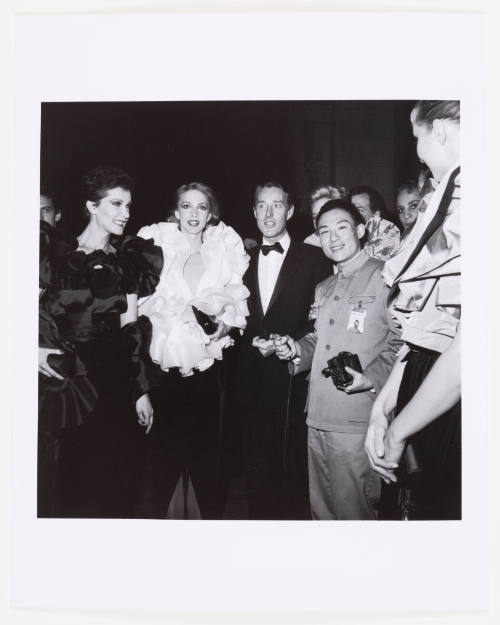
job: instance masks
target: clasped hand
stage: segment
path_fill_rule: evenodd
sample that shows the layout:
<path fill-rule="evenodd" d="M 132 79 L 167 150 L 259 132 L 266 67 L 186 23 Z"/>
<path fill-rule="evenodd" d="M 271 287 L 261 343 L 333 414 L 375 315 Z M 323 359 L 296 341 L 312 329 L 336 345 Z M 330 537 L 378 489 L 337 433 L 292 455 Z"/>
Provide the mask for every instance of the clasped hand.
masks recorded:
<path fill-rule="evenodd" d="M 398 481 L 395 472 L 398 467 L 400 460 L 405 448 L 405 441 L 399 439 L 395 436 L 393 425 L 389 426 L 388 419 L 381 408 L 376 402 L 373 407 L 364 446 L 372 469 L 379 474 L 386 483 Z"/>
<path fill-rule="evenodd" d="M 148 394 L 143 394 L 136 402 L 136 413 L 137 411 L 139 425 L 140 425 L 146 428 L 146 434 L 149 433 L 153 424 L 153 410 L 151 402 L 149 398 Z"/>

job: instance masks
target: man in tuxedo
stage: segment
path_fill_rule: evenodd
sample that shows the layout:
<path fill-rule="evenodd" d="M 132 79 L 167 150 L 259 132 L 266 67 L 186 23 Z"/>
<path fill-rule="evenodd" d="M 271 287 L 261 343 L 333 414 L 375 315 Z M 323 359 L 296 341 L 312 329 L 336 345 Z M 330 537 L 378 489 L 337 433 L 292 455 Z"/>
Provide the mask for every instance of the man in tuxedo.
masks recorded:
<path fill-rule="evenodd" d="M 257 187 L 253 209 L 258 228 L 263 236 L 262 244 L 250 251 L 251 260 L 243 281 L 251 293 L 248 300 L 249 316 L 239 349 L 236 386 L 236 400 L 240 410 L 245 470 L 251 519 L 310 519 L 307 477 L 307 433 L 304 414 L 307 386 L 305 375 L 292 378 L 286 363 L 273 356 L 275 352 L 273 336 L 287 334 L 299 339 L 311 328 L 310 316 L 316 285 L 332 272 L 331 266 L 326 260 L 320 249 L 291 239 L 286 224 L 295 211 L 289 194 L 280 183 L 269 182 Z"/>

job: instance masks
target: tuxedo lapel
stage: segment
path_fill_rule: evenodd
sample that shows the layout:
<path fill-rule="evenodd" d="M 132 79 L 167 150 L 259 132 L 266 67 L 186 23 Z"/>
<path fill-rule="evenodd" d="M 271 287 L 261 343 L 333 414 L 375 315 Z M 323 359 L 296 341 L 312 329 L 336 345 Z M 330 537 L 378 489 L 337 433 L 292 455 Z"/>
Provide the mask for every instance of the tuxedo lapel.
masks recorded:
<path fill-rule="evenodd" d="M 298 246 L 292 239 L 289 248 L 282 265 L 266 312 L 267 315 L 282 292 L 288 285 L 292 279 L 296 270 L 300 265 L 300 260 L 298 252 Z"/>
<path fill-rule="evenodd" d="M 259 252 L 259 248 L 256 248 L 256 253 L 254 253 L 251 259 L 249 269 L 249 281 L 248 285 L 247 285 L 251 295 L 250 297 L 253 297 L 257 313 L 260 319 L 263 319 L 264 315 L 259 287 L 258 272 Z"/>

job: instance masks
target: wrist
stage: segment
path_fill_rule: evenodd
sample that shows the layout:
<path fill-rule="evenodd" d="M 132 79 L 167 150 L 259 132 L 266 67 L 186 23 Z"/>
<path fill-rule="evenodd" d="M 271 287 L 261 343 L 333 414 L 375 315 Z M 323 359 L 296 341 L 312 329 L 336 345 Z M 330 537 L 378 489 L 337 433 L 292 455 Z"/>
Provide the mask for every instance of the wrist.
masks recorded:
<path fill-rule="evenodd" d="M 389 443 L 393 446 L 400 445 L 404 445 L 406 441 L 406 437 L 402 433 L 398 423 L 397 417 L 389 426 L 386 434 Z"/>

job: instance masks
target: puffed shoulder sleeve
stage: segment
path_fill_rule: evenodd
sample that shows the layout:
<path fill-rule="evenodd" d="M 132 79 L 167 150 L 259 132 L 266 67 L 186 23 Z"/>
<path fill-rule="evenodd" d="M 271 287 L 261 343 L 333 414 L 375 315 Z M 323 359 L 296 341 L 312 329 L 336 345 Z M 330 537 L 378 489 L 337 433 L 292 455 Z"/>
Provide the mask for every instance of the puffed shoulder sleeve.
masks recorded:
<path fill-rule="evenodd" d="M 233 274 L 233 281 L 239 283 L 241 282 L 249 264 L 249 255 L 246 253 L 243 242 L 241 238 L 232 227 L 224 224 L 223 233 L 223 237 L 225 252 L 230 263 Z"/>
<path fill-rule="evenodd" d="M 158 284 L 163 264 L 163 253 L 161 247 L 157 246 L 152 238 L 145 239 L 141 236 L 127 236 L 121 241 L 117 250 L 117 254 L 122 271 L 126 292 L 136 294 L 140 297 L 144 297 L 152 294 Z M 144 227 L 141 232 L 146 229 Z"/>

